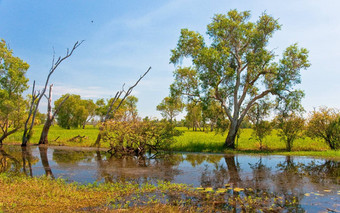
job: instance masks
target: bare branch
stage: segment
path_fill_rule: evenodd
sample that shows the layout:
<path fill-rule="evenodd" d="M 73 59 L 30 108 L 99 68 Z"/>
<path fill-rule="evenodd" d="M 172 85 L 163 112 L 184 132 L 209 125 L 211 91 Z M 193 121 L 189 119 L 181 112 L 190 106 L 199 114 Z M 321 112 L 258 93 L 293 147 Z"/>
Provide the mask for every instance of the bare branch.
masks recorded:
<path fill-rule="evenodd" d="M 60 111 L 61 107 L 70 96 L 69 95 L 65 97 L 62 101 L 56 108 L 52 116 L 52 120 L 53 120 L 56 114 Z"/>
<path fill-rule="evenodd" d="M 241 122 L 249 110 L 254 104 L 254 102 L 255 104 L 257 100 L 262 98 L 268 94 L 273 92 L 273 90 L 271 89 L 269 89 L 264 91 L 259 95 L 255 96 L 247 105 L 247 106 L 244 110 L 239 119 Z"/>
<path fill-rule="evenodd" d="M 117 107 L 114 109 L 113 114 L 115 113 L 124 101 L 131 93 L 132 91 L 145 76 L 151 69 L 151 65 L 146 72 L 141 76 L 140 77 L 133 86 L 130 87 L 127 91 L 124 96 L 121 100 Z"/>
<path fill-rule="evenodd" d="M 53 73 L 61 63 L 62 62 L 73 54 L 74 50 L 78 48 L 83 42 L 84 40 L 80 42 L 77 41 L 74 45 L 70 52 L 68 49 L 66 54 L 63 58 L 59 57 L 57 61 L 54 64 L 55 54 L 54 52 L 52 60 L 52 65 L 51 67 L 45 83 L 44 87 L 41 92 L 40 90 L 38 93 L 35 89 L 35 80 L 33 84 L 32 95 L 32 101 L 30 105 L 30 108 L 28 117 L 25 123 L 22 146 L 26 146 L 27 141 L 29 140 L 30 134 L 34 125 L 34 122 L 38 107 L 41 100 L 44 95 L 46 98 L 45 94 L 47 87 L 50 78 Z M 28 122 L 32 115 L 32 121 L 28 129 Z"/>

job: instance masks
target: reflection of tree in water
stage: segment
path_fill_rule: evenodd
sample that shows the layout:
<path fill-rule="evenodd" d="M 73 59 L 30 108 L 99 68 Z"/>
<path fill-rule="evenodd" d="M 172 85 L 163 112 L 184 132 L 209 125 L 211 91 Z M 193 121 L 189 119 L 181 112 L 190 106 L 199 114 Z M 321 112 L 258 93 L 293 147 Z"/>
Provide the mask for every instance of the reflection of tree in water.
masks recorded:
<path fill-rule="evenodd" d="M 22 151 L 22 165 L 23 171 L 28 177 L 28 175 L 32 177 L 33 177 L 32 166 L 32 162 L 31 164 L 32 160 L 33 156 L 32 157 L 31 147 L 24 146 L 26 147 L 21 147 Z M 28 169 L 28 171 L 26 170 Z M 28 173 L 29 171 L 29 175 Z M 26 168 L 27 166 L 27 169 Z"/>
<path fill-rule="evenodd" d="M 39 160 L 38 158 L 33 156 L 32 153 L 31 148 L 30 146 L 21 148 L 20 146 L 3 146 L 1 147 L 0 148 L 0 172 L 7 172 L 20 173 L 22 168 L 22 172 L 27 175 L 31 176 L 33 175 L 32 170 L 32 165 L 36 164 Z"/>
<path fill-rule="evenodd" d="M 89 162 L 91 162 L 94 157 L 94 152 L 88 151 L 80 151 L 68 150 L 54 149 L 53 154 L 53 161 L 55 161 L 60 166 L 67 166 L 67 164 L 77 164 L 82 161 Z"/>
<path fill-rule="evenodd" d="M 177 155 L 167 156 L 164 158 L 159 158 L 135 157 L 127 156 L 120 158 L 116 158 L 108 154 L 97 151 L 96 154 L 96 159 L 98 167 L 98 180 L 104 179 L 105 182 L 124 181 L 134 181 L 138 183 L 143 183 L 149 181 L 154 181 L 161 180 L 170 181 L 180 172 L 175 167 L 183 160 L 182 155 Z"/>
<path fill-rule="evenodd" d="M 252 171 L 252 175 L 242 177 L 240 173 L 240 165 L 237 161 L 237 156 L 231 155 L 224 156 L 225 164 L 221 163 L 214 163 L 211 171 L 207 165 L 201 176 L 201 183 L 202 187 L 225 188 L 224 185 L 228 183 L 233 188 L 237 187 L 250 189 L 252 190 L 243 190 L 242 192 L 247 198 L 248 196 L 255 197 L 265 197 L 274 199 L 275 198 L 282 197 L 283 202 L 282 204 L 282 208 L 295 212 L 303 211 L 300 202 L 304 193 L 302 189 L 303 185 L 301 182 L 302 178 L 297 173 L 301 170 L 297 169 L 299 165 L 294 163 L 290 157 L 287 157 L 285 161 L 276 166 L 280 169 L 276 174 L 272 174 L 270 168 L 263 164 L 262 157 L 260 157 L 258 161 L 253 164 L 249 163 L 250 167 Z M 239 192 L 235 192 L 228 198 L 235 201 L 235 206 L 232 208 L 236 208 Z"/>
<path fill-rule="evenodd" d="M 246 181 L 247 183 L 246 185 L 251 188 L 254 189 L 255 192 L 266 192 L 270 190 L 270 184 L 268 180 L 270 180 L 271 174 L 271 169 L 265 165 L 264 165 L 262 160 L 262 156 L 260 156 L 258 161 L 255 163 L 251 164 L 250 162 L 249 165 L 252 170 L 252 178 Z"/>
<path fill-rule="evenodd" d="M 323 184 L 321 185 L 330 184 L 340 184 L 340 163 L 339 161 L 325 160 L 324 163 L 318 164 L 315 160 L 310 163 L 306 165 L 302 165 L 302 168 L 305 173 L 310 177 L 312 183 Z"/>
<path fill-rule="evenodd" d="M 219 161 L 212 164 L 214 165 L 212 170 L 210 172 L 209 167 L 211 166 L 206 165 L 205 169 L 202 173 L 201 180 L 201 185 L 204 187 L 209 187 L 211 186 L 215 188 L 219 188 L 224 187 L 225 184 L 229 183 L 234 185 L 235 186 L 239 186 L 240 182 L 241 184 L 241 179 L 239 173 L 240 168 L 238 163 L 236 161 L 236 157 L 233 155 L 224 156 L 224 159 L 227 167 L 224 166 L 223 163 L 220 163 L 220 160 L 222 157 L 215 159 Z M 209 162 L 212 162 L 212 158 L 211 161 Z"/>
<path fill-rule="evenodd" d="M 276 188 L 274 193 L 281 195 L 286 203 L 293 203 L 294 201 L 295 205 L 288 206 L 288 210 L 297 212 L 303 210 L 300 204 L 299 204 L 304 196 L 304 184 L 303 180 L 304 178 L 303 174 L 300 169 L 300 164 L 294 163 L 292 156 L 287 156 L 284 162 L 280 163 L 276 166 L 278 170 L 272 177 L 275 184 L 274 185 Z"/>
<path fill-rule="evenodd" d="M 5 172 L 10 172 L 8 171 L 14 172 L 18 172 L 20 169 L 20 163 L 16 158 L 9 154 L 4 150 L 3 146 L 0 146 L 0 173 Z"/>
<path fill-rule="evenodd" d="M 46 146 L 42 145 L 40 147 L 39 145 L 39 150 L 42 164 L 44 168 L 46 176 L 49 177 L 53 178 L 54 180 L 54 177 L 51 169 L 49 165 L 48 157 L 47 152 L 48 148 Z"/>
<path fill-rule="evenodd" d="M 214 164 L 215 163 L 220 161 L 223 157 L 223 155 L 212 155 L 194 154 L 186 154 L 184 159 L 190 163 L 192 167 L 196 167 L 196 166 L 200 165 L 206 161 L 206 162 Z"/>

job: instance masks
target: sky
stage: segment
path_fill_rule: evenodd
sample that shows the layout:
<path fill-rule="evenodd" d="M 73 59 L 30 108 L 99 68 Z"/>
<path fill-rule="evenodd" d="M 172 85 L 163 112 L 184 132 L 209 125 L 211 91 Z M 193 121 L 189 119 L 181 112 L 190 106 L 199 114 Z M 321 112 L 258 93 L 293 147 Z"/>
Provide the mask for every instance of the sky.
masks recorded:
<path fill-rule="evenodd" d="M 71 48 L 76 41 L 85 40 L 72 56 L 60 65 L 51 78 L 50 83 L 54 83 L 54 100 L 66 93 L 78 94 L 87 99 L 109 98 L 114 96 L 125 82 L 125 88 L 131 85 L 151 66 L 151 71 L 132 92 L 139 100 L 137 105 L 140 116 L 162 117 L 155 107 L 169 94 L 169 86 L 173 81 L 173 72 L 175 68 L 174 64 L 169 64 L 170 50 L 175 48 L 182 28 L 196 31 L 206 36 L 206 27 L 211 21 L 214 14 L 225 14 L 232 9 L 236 9 L 240 11 L 248 10 L 252 13 L 251 21 L 256 21 L 261 14 L 265 12 L 277 19 L 282 26 L 281 30 L 276 32 L 270 41 L 269 48 L 275 50 L 276 54 L 280 57 L 285 48 L 294 43 L 309 50 L 309 59 L 312 66 L 306 70 L 302 71 L 302 83 L 298 87 L 305 91 L 306 95 L 302 103 L 307 112 L 321 106 L 340 108 L 340 70 L 338 64 L 340 60 L 340 14 L 338 10 L 340 6 L 340 1 L 336 0 L 222 0 L 108 0 L 52 0 L 32 0 L 28 1 L 18 0 L 0 0 L 0 38 L 4 39 L 13 51 L 15 56 L 20 57 L 30 65 L 27 76 L 30 80 L 30 86 L 35 81 L 40 89 L 44 83 L 51 66 L 53 51 L 56 56 L 64 56 L 67 48 Z M 46 101 L 40 105 L 40 111 L 46 112 Z"/>

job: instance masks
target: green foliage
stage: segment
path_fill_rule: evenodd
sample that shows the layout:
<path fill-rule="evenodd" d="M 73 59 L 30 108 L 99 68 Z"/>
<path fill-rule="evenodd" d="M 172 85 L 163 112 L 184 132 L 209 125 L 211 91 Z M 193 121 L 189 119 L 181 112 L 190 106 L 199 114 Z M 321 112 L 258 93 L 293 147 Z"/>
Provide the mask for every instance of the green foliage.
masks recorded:
<path fill-rule="evenodd" d="M 329 145 L 331 149 L 339 149 L 340 147 L 340 114 L 338 110 L 330 108 L 322 107 L 317 111 L 313 111 L 310 116 L 309 119 L 307 130 L 307 134 L 311 137 L 316 138 L 322 138 Z"/>
<path fill-rule="evenodd" d="M 188 103 L 187 102 L 186 108 L 187 114 L 185 117 L 188 127 L 192 127 L 194 131 L 197 131 L 198 128 L 200 128 L 200 125 L 202 121 L 202 108 L 201 104 L 193 101 Z"/>
<path fill-rule="evenodd" d="M 247 115 L 248 119 L 253 123 L 252 127 L 253 131 L 252 135 L 258 142 L 259 140 L 260 150 L 262 150 L 263 146 L 263 139 L 270 134 L 272 130 L 272 126 L 270 122 L 263 120 L 268 116 L 270 109 L 273 105 L 267 100 L 260 100 L 258 103 L 254 104 L 254 105 L 249 111 Z"/>
<path fill-rule="evenodd" d="M 135 119 L 137 116 L 137 106 L 138 98 L 134 96 L 128 96 L 121 105 L 118 109 L 116 109 L 121 101 L 121 99 L 118 99 L 114 104 L 111 111 L 110 111 L 108 115 L 108 119 L 123 120 Z M 109 108 L 111 102 L 112 102 L 113 98 L 112 98 L 105 101 L 104 99 L 98 99 L 96 102 L 97 107 L 95 111 L 97 116 L 99 116 L 101 121 L 104 121 L 104 117 L 105 117 Z"/>
<path fill-rule="evenodd" d="M 225 150 L 223 146 L 225 140 L 225 136 L 214 132 L 204 132 L 188 130 L 182 127 L 177 129 L 184 131 L 183 135 L 175 137 L 175 143 L 173 143 L 171 147 L 173 151 L 205 152 L 224 152 Z M 292 148 L 293 151 L 322 151 L 329 150 L 329 146 L 323 140 L 317 139 L 312 139 L 309 137 L 299 137 L 294 141 L 294 145 Z M 255 139 L 252 137 L 253 131 L 252 129 L 242 129 L 237 145 L 237 149 L 236 154 L 239 151 L 247 151 L 247 153 L 261 153 Z M 273 129 L 271 134 L 266 137 L 266 148 L 265 152 L 274 154 L 278 151 L 286 150 L 286 142 L 282 140 L 278 134 L 281 130 Z M 333 154 L 330 154 L 331 157 Z"/>
<path fill-rule="evenodd" d="M 153 120 L 148 120 L 144 120 L 116 121 L 113 120 L 105 122 L 103 128 L 103 142 L 109 142 L 111 147 L 110 152 L 116 156 L 129 155 L 143 156 L 147 151 L 153 151 L 157 153 L 161 151 L 166 151 L 170 149 L 170 144 L 174 141 L 173 136 L 181 134 L 177 129 L 176 131 L 174 125 L 168 122 L 164 121 L 160 122 Z"/>
<path fill-rule="evenodd" d="M 184 106 L 179 96 L 168 96 L 170 97 L 165 97 L 159 105 L 157 105 L 157 110 L 160 111 L 161 111 L 161 116 L 162 114 L 163 118 L 168 119 L 171 123 L 175 117 L 183 110 Z"/>
<path fill-rule="evenodd" d="M 286 147 L 287 151 L 291 151 L 293 146 L 294 141 L 298 138 L 303 137 L 303 133 L 305 125 L 305 120 L 304 118 L 293 113 L 284 117 L 279 115 L 276 119 L 275 121 L 279 129 L 278 134 L 279 137 L 286 143 Z"/>
<path fill-rule="evenodd" d="M 0 122 L 1 130 L 0 144 L 4 138 L 18 130 L 23 124 L 24 115 L 25 111 L 26 103 L 21 94 L 28 88 L 27 84 L 28 80 L 25 75 L 29 67 L 29 65 L 18 57 L 13 56 L 12 51 L 7 46 L 5 41 L 1 39 L 0 44 Z"/>
<path fill-rule="evenodd" d="M 175 81 L 171 86 L 172 90 L 191 99 L 198 99 L 202 101 L 213 99 L 220 103 L 221 108 L 231 122 L 226 143 L 227 146 L 234 148 L 235 137 L 242 122 L 249 109 L 258 101 L 270 95 L 278 97 L 278 102 L 283 99 L 289 99 L 296 94 L 301 94 L 302 91 L 294 90 L 294 86 L 301 82 L 300 70 L 307 69 L 310 65 L 308 59 L 308 51 L 304 48 L 300 48 L 295 44 L 291 45 L 284 51 L 282 59 L 277 63 L 274 51 L 266 49 L 268 44 L 275 31 L 279 30 L 281 26 L 278 24 L 278 20 L 264 13 L 259 18 L 256 22 L 249 22 L 250 15 L 250 11 L 240 12 L 236 10 L 230 10 L 227 15 L 219 14 L 214 16 L 211 23 L 207 27 L 207 33 L 212 41 L 205 43 L 203 36 L 196 32 L 191 31 L 187 29 L 182 29 L 181 34 L 175 49 L 171 50 L 171 55 L 170 62 L 174 64 L 180 63 L 182 58 L 191 58 L 193 67 L 177 67 L 174 73 Z"/>
<path fill-rule="evenodd" d="M 96 106 L 92 100 L 87 100 L 81 99 L 80 95 L 68 94 L 62 95 L 59 99 L 54 102 L 54 106 L 59 106 L 61 102 L 65 99 L 65 97 L 69 96 L 69 98 L 64 102 L 60 108 L 59 112 L 57 114 L 57 119 L 58 125 L 64 128 L 68 129 L 72 128 L 76 128 L 80 126 L 84 126 L 88 119 L 92 117 L 96 114 L 95 113 Z"/>

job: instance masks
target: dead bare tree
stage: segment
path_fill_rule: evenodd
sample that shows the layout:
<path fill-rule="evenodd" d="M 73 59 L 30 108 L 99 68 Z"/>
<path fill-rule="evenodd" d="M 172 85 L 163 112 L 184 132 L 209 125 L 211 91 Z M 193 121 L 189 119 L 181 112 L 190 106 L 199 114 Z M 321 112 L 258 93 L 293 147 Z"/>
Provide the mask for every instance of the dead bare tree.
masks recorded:
<path fill-rule="evenodd" d="M 40 137 L 39 144 L 39 145 L 44 144 L 48 144 L 48 136 L 49 130 L 55 117 L 55 116 L 59 111 L 61 107 L 64 103 L 69 97 L 70 96 L 66 96 L 59 105 L 55 107 L 55 110 L 52 114 L 52 104 L 51 106 L 52 98 L 52 92 L 53 84 L 51 84 L 49 88 L 49 95 L 48 97 L 45 95 L 48 101 L 47 119 L 46 120 Z"/>
<path fill-rule="evenodd" d="M 117 92 L 115 96 L 110 103 L 106 114 L 102 123 L 104 124 L 110 117 L 110 112 L 114 116 L 115 113 L 120 107 L 125 100 L 131 93 L 133 90 L 138 84 L 146 75 L 151 69 L 151 67 L 149 67 L 147 71 L 137 80 L 135 84 L 130 87 L 129 88 L 126 92 L 124 89 L 124 84 L 121 90 Z M 103 135 L 103 126 L 105 125 L 101 125 L 99 129 L 100 130 L 98 134 L 97 138 L 93 146 L 100 147 L 100 142 Z M 113 109 L 114 104 L 117 102 L 123 93 L 125 93 L 123 97 L 115 108 Z"/>
<path fill-rule="evenodd" d="M 77 41 L 71 50 L 67 49 L 67 52 L 65 56 L 61 58 L 61 57 L 58 58 L 56 62 L 55 61 L 55 54 L 53 54 L 52 65 L 46 80 L 44 88 L 40 91 L 36 91 L 35 88 L 35 82 L 34 80 L 32 91 L 32 98 L 29 109 L 28 116 L 25 123 L 23 135 L 22 140 L 22 145 L 20 146 L 26 146 L 29 140 L 32 135 L 32 131 L 37 110 L 42 97 L 44 97 L 49 81 L 50 78 L 53 73 L 63 61 L 72 55 L 75 49 L 76 49 L 81 45 L 83 41 L 79 42 Z"/>

